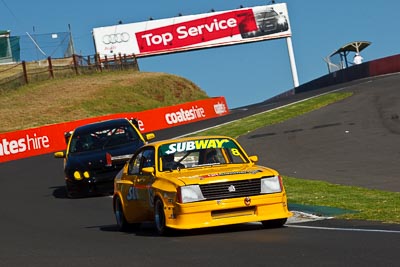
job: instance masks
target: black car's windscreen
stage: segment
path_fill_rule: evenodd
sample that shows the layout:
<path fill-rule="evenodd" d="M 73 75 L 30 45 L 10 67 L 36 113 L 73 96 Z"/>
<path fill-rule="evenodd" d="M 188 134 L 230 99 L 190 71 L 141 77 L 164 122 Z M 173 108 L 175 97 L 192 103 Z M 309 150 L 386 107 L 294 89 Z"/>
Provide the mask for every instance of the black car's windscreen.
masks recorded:
<path fill-rule="evenodd" d="M 136 131 L 129 125 L 118 125 L 120 126 L 109 128 L 100 128 L 92 129 L 92 131 L 80 132 L 78 134 L 74 134 L 72 137 L 69 149 L 70 153 L 77 153 L 86 151 L 90 151 L 102 149 L 107 149 L 119 146 L 128 144 L 136 141 L 140 139 Z"/>
<path fill-rule="evenodd" d="M 225 164 L 232 164 L 245 163 L 249 162 L 243 151 L 237 145 L 235 142 L 229 139 L 220 139 L 213 138 L 209 139 L 203 139 L 187 141 L 183 142 L 171 143 L 163 145 L 159 148 L 159 161 L 160 171 L 164 171 L 178 168 L 191 168 L 208 165 Z"/>

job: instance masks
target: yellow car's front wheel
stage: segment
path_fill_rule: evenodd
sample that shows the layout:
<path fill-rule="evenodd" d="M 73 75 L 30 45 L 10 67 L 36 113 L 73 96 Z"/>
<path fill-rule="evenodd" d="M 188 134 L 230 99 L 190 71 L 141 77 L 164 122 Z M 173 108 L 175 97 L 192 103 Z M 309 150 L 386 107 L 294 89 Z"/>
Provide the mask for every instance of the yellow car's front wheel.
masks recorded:
<path fill-rule="evenodd" d="M 263 227 L 266 228 L 279 228 L 283 226 L 286 223 L 287 219 L 285 218 L 281 218 L 283 219 L 277 219 L 262 221 Z"/>
<path fill-rule="evenodd" d="M 170 227 L 169 229 L 166 225 L 166 220 L 164 210 L 164 205 L 161 199 L 159 198 L 158 197 L 155 201 L 154 210 L 154 219 L 156 227 L 158 234 L 163 235 L 165 235 L 170 232 Z"/>

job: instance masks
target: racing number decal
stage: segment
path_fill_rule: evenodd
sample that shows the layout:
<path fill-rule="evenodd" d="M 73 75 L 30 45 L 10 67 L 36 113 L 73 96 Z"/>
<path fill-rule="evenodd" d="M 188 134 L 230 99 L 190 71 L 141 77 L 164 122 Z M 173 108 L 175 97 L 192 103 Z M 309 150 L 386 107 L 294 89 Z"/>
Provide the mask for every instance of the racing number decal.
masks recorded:
<path fill-rule="evenodd" d="M 138 200 L 139 200 L 139 198 L 138 189 L 133 186 L 130 186 L 128 190 L 128 192 L 126 196 L 127 201 Z M 152 208 L 154 205 L 154 193 L 153 189 L 149 186 L 145 186 L 147 187 L 147 191 L 149 200 L 149 204 Z"/>
<path fill-rule="evenodd" d="M 233 148 L 232 147 L 231 151 L 234 156 L 240 156 L 240 152 L 237 150 L 239 149 Z"/>
<path fill-rule="evenodd" d="M 137 200 L 137 191 L 135 187 L 131 186 L 128 191 L 128 193 L 126 197 L 127 201 L 133 200 Z"/>

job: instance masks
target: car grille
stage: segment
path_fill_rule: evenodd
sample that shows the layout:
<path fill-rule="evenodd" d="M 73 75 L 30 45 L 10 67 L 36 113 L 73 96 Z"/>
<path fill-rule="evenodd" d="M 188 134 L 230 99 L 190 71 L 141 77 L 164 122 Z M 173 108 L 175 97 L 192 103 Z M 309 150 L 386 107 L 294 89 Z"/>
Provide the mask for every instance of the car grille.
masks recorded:
<path fill-rule="evenodd" d="M 265 19 L 258 25 L 260 29 L 264 32 L 266 32 L 273 31 L 277 29 L 277 26 L 276 21 L 275 21 L 271 19 Z"/>
<path fill-rule="evenodd" d="M 250 196 L 255 195 L 259 195 L 261 190 L 261 184 L 260 179 L 252 179 L 248 180 L 236 181 L 230 182 L 216 183 L 200 185 L 201 190 L 204 197 L 208 200 L 213 200 L 231 198 Z"/>

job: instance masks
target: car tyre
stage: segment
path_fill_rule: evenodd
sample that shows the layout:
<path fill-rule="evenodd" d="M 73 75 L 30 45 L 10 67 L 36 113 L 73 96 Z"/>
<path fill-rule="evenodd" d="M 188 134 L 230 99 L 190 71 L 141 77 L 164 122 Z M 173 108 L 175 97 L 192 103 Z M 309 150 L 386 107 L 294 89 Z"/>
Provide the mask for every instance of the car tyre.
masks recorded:
<path fill-rule="evenodd" d="M 159 198 L 158 197 L 155 201 L 154 212 L 154 219 L 157 231 L 159 235 L 166 235 L 170 233 L 170 229 L 166 226 L 166 220 L 164 210 L 164 205 L 161 199 Z"/>
<path fill-rule="evenodd" d="M 262 221 L 263 227 L 268 229 L 273 228 L 279 228 L 283 226 L 286 223 L 287 219 L 288 218 L 284 218 L 282 219 L 278 219 Z"/>
<path fill-rule="evenodd" d="M 65 188 L 66 193 L 66 197 L 70 199 L 74 199 L 79 197 L 79 193 L 78 195 L 76 192 L 74 192 L 70 189 L 69 188 L 67 185 Z"/>
<path fill-rule="evenodd" d="M 139 228 L 139 224 L 129 224 L 126 219 L 123 211 L 122 204 L 122 203 L 119 197 L 117 197 L 114 203 L 114 212 L 117 224 L 118 230 L 122 232 L 124 232 L 134 227 L 132 226 L 137 226 L 134 228 Z"/>

